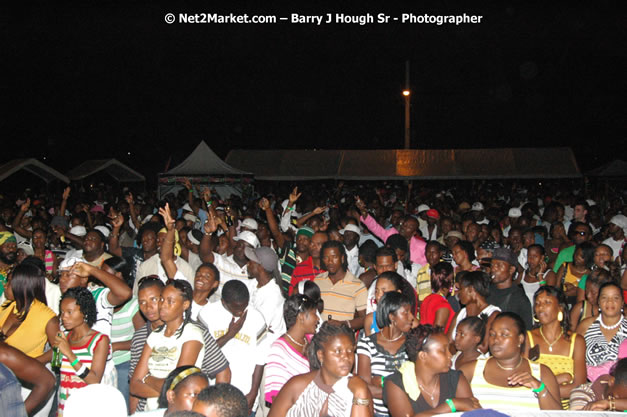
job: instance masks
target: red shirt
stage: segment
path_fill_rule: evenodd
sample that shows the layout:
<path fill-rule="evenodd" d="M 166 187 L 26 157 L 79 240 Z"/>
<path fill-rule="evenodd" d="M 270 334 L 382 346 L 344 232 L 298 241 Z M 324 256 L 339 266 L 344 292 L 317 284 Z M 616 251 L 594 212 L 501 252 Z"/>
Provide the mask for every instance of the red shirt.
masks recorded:
<path fill-rule="evenodd" d="M 434 323 L 437 311 L 442 308 L 447 308 L 449 311 L 449 315 L 444 332 L 447 332 L 452 321 L 455 315 L 455 312 L 446 299 L 441 294 L 431 294 L 423 300 L 420 309 L 420 324 L 428 324 L 433 325 Z"/>
<path fill-rule="evenodd" d="M 297 286 L 300 281 L 307 280 L 313 281 L 315 277 L 325 271 L 317 267 L 313 263 L 313 259 L 310 255 L 306 260 L 298 264 L 294 269 L 291 278 L 289 291 L 289 295 L 292 295 L 295 287 Z"/>

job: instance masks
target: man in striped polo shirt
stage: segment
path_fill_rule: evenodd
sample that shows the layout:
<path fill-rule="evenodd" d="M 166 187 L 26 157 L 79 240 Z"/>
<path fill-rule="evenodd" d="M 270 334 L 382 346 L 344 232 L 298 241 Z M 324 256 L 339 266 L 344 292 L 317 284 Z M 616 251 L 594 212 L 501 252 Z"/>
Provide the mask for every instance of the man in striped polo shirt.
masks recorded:
<path fill-rule="evenodd" d="M 326 272 L 317 276 L 314 281 L 319 286 L 324 304 L 324 309 L 322 315 L 322 319 L 336 324 L 346 323 L 350 328 L 357 330 L 363 327 L 364 320 L 366 313 L 367 289 L 360 280 L 348 271 L 347 259 L 344 247 L 339 241 L 328 241 L 323 244 L 321 251 L 321 266 Z"/>

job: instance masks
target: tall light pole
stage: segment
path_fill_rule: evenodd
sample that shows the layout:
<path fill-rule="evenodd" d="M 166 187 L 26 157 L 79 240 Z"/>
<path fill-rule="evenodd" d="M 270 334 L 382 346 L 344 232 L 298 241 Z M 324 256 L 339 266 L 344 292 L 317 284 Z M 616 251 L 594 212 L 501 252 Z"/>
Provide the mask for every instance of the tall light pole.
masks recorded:
<path fill-rule="evenodd" d="M 402 93 L 405 99 L 405 125 L 404 146 L 405 150 L 410 148 L 410 96 L 411 94 L 409 82 L 409 73 L 410 63 L 408 59 L 406 62 L 406 83 L 405 88 Z"/>

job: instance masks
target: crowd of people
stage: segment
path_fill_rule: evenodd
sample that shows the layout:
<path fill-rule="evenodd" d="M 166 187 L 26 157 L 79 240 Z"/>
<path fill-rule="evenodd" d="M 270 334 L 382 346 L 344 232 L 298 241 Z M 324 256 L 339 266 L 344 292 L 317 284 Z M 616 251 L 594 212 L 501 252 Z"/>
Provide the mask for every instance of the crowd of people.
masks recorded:
<path fill-rule="evenodd" d="M 313 184 L 287 189 L 281 184 L 260 184 L 254 192 L 223 198 L 213 190 L 183 180 L 184 189 L 158 200 L 154 195 L 104 187 L 65 189 L 57 195 L 26 190 L 18 195 L 2 194 L 0 203 L 0 409 L 12 416 L 66 416 L 93 415 L 266 417 L 301 416 L 411 416 L 463 412 L 483 408 L 502 412 L 526 410 L 627 410 L 627 321 L 623 307 L 627 298 L 627 217 L 624 196 L 588 192 L 570 184 L 474 183 L 472 187 L 414 188 L 413 183 Z"/>

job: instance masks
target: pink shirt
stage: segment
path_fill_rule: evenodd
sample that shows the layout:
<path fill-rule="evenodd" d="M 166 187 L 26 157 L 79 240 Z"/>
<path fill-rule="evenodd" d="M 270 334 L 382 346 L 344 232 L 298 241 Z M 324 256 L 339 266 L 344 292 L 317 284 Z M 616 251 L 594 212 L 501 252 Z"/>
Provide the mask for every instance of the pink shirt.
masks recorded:
<path fill-rule="evenodd" d="M 411 238 L 409 246 L 410 248 L 410 258 L 412 262 L 424 266 L 427 262 L 425 255 L 426 242 L 415 236 Z M 394 227 L 386 229 L 381 226 L 369 215 L 366 218 L 362 217 L 360 219 L 373 234 L 385 242 L 389 236 L 399 233 Z"/>

